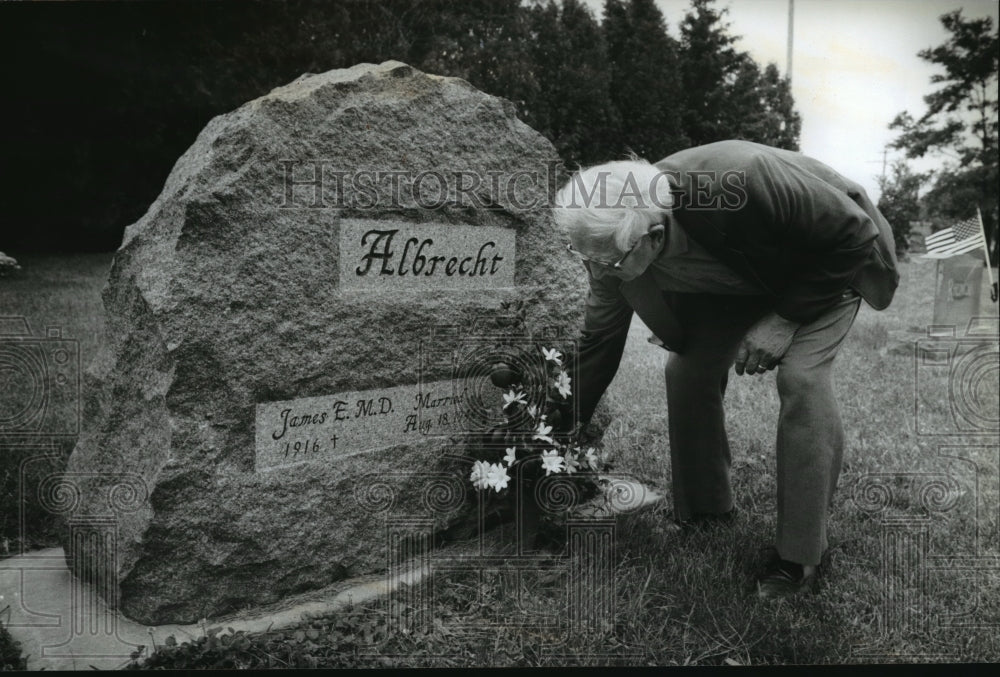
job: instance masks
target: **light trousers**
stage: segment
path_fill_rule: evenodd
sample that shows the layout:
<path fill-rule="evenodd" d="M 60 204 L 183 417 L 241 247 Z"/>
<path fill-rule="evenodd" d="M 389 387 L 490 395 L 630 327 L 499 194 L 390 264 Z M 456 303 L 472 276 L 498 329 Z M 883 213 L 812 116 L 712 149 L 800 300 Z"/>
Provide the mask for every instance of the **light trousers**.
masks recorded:
<path fill-rule="evenodd" d="M 851 291 L 840 303 L 811 323 L 801 326 L 777 369 L 777 387 L 781 405 L 777 425 L 777 521 L 776 548 L 781 558 L 807 565 L 818 564 L 827 547 L 827 516 L 841 467 L 844 433 L 832 385 L 832 363 L 858 311 L 860 298 Z M 725 427 L 723 397 L 739 345 L 749 328 L 772 309 L 764 297 L 697 294 L 670 294 L 670 299 L 687 338 L 684 354 L 670 353 L 665 369 L 668 406 L 668 425 L 675 515 L 683 520 L 700 513 L 721 513 L 733 507 L 730 479 L 731 455 Z M 739 378 L 763 378 L 759 374 Z"/>

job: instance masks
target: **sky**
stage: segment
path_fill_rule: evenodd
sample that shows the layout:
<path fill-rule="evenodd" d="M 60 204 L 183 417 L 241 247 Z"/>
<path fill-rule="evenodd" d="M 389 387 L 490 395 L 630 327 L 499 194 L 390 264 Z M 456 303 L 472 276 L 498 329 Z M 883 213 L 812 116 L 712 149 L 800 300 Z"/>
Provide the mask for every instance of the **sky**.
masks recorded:
<path fill-rule="evenodd" d="M 995 0 L 794 0 L 792 88 L 797 110 L 802 117 L 800 151 L 827 164 L 862 185 L 873 199 L 878 200 L 877 176 L 882 172 L 884 146 L 898 135 L 887 126 L 900 111 L 908 110 L 917 118 L 927 110 L 922 97 L 933 90 L 929 77 L 942 70 L 918 58 L 917 51 L 944 43 L 949 37 L 937 17 L 960 7 L 965 18 L 990 16 L 997 26 L 999 3 Z M 720 0 L 715 6 L 728 9 L 729 33 L 741 37 L 735 47 L 749 52 L 759 64 L 774 62 L 785 72 L 789 0 Z M 667 19 L 668 32 L 679 38 L 679 24 L 690 4 L 689 0 L 655 0 Z M 942 157 L 910 161 L 916 171 L 926 171 L 940 166 Z M 603 0 L 584 0 L 600 19 Z M 898 151 L 889 151 L 888 162 L 904 156 Z"/>

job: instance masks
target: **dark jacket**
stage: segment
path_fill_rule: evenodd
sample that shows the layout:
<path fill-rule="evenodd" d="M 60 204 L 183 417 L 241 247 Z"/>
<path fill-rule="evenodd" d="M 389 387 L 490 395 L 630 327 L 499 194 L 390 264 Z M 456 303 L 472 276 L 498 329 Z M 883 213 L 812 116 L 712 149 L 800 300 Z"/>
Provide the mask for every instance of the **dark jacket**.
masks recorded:
<path fill-rule="evenodd" d="M 724 141 L 680 151 L 658 162 L 656 166 L 668 175 L 674 188 L 675 205 L 672 212 L 685 232 L 715 257 L 765 291 L 779 316 L 804 324 L 813 321 L 838 302 L 848 288 L 857 291 L 875 310 L 888 307 L 899 281 L 892 230 L 861 187 L 820 162 L 801 154 L 744 141 Z M 576 397 L 580 420 L 587 421 L 618 368 L 633 310 L 671 351 L 684 352 L 684 332 L 649 272 L 627 283 L 613 277 L 591 277 L 584 328 L 578 347 Z"/>

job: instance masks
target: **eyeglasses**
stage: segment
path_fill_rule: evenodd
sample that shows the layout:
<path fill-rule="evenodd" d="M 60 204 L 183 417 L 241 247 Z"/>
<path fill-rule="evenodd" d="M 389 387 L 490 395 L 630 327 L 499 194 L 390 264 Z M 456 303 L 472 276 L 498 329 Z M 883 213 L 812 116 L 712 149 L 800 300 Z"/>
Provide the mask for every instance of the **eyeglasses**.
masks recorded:
<path fill-rule="evenodd" d="M 586 262 L 592 263 L 615 270 L 621 270 L 623 263 L 635 247 L 634 245 L 622 258 L 615 262 L 609 262 L 601 261 L 588 257 L 574 248 L 571 243 L 567 243 L 566 247 L 568 251 L 574 254 L 582 260 Z"/>

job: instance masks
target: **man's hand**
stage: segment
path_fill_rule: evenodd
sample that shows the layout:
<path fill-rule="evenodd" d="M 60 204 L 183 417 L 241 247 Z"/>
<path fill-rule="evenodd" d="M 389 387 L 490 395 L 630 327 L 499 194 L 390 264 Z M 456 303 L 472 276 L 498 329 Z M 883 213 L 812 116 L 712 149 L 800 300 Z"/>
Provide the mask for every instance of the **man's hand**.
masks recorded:
<path fill-rule="evenodd" d="M 763 373 L 775 368 L 788 349 L 800 324 L 781 317 L 775 313 L 771 313 L 758 322 L 750 329 L 740 345 L 735 362 L 735 371 L 738 375 Z"/>

